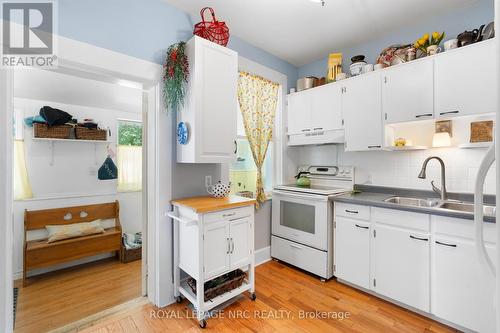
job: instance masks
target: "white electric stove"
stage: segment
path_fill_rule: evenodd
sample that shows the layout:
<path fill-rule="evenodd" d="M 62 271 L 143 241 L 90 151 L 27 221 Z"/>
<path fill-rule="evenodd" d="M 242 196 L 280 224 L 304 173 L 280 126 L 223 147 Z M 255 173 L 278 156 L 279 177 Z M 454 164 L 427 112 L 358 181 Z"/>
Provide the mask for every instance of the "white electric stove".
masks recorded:
<path fill-rule="evenodd" d="M 272 227 L 271 256 L 317 275 L 324 279 L 330 279 L 333 275 L 333 204 L 332 200 L 334 196 L 352 192 L 354 185 L 354 168 L 346 166 L 307 166 L 299 168 L 298 173 L 303 172 L 310 180 L 312 185 L 304 187 L 293 184 L 288 184 L 276 186 L 273 191 L 272 206 Z"/>

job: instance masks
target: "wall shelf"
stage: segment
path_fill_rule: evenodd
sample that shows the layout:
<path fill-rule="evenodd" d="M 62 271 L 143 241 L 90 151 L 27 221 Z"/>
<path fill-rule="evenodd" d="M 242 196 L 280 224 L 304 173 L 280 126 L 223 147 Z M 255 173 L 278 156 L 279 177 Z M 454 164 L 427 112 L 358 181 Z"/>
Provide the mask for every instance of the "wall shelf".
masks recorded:
<path fill-rule="evenodd" d="M 395 151 L 407 151 L 422 150 L 429 149 L 429 147 L 427 146 L 403 146 L 399 147 L 393 146 L 387 146 L 382 148 L 384 149 L 382 150 Z"/>
<path fill-rule="evenodd" d="M 479 142 L 477 143 L 467 143 L 458 145 L 458 148 L 468 149 L 475 148 L 488 148 L 491 146 L 492 142 Z"/>
<path fill-rule="evenodd" d="M 95 143 L 110 144 L 111 142 L 107 140 L 88 140 L 70 139 L 66 139 L 46 138 L 42 138 L 32 137 L 33 141 L 53 142 L 78 142 Z"/>

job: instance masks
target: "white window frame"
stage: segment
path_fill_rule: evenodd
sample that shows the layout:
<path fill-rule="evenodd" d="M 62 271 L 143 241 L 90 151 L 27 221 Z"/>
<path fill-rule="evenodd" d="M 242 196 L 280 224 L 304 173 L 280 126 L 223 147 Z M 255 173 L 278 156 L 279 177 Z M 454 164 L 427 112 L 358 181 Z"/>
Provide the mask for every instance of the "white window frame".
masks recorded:
<path fill-rule="evenodd" d="M 272 143 L 273 159 L 273 184 L 283 183 L 283 156 L 285 145 L 283 133 L 285 133 L 285 111 L 285 98 L 287 91 L 287 76 L 284 74 L 243 57 L 239 55 L 238 59 L 239 71 L 243 71 L 260 76 L 269 80 L 280 84 L 280 92 L 278 95 L 278 99 L 275 118 Z M 226 163 L 227 164 L 221 164 L 220 177 L 223 182 L 229 182 L 229 175 L 230 165 Z M 246 136 L 238 136 L 238 138 L 246 138 Z"/>

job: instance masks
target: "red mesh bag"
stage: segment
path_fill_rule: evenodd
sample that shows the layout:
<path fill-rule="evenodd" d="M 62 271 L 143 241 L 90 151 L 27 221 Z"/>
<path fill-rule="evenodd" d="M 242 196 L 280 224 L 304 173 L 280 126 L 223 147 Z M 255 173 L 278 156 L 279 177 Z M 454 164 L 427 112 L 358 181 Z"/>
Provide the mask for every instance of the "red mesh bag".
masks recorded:
<path fill-rule="evenodd" d="M 224 22 L 217 21 L 214 11 L 211 7 L 206 7 L 200 10 L 200 14 L 202 21 L 198 23 L 194 26 L 193 34 L 223 46 L 227 46 L 229 38 L 229 29 Z M 207 9 L 211 12 L 212 18 L 212 22 L 205 21 L 204 13 Z"/>

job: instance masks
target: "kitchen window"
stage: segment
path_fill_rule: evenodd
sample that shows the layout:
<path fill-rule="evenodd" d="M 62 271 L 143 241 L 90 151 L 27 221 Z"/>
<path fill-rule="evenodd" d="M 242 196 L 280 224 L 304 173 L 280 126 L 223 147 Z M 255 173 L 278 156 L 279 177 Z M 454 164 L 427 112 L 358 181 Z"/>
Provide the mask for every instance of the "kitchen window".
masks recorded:
<path fill-rule="evenodd" d="M 118 185 L 118 192 L 127 192 L 142 191 L 142 123 L 137 121 L 118 120 L 118 147 L 117 151 Z"/>
<path fill-rule="evenodd" d="M 237 161 L 230 164 L 229 172 L 232 194 L 255 197 L 256 187 L 257 169 L 252 154 L 249 143 L 246 137 L 243 122 L 243 117 L 238 107 L 237 126 Z M 263 174 L 264 189 L 268 198 L 271 193 L 273 188 L 273 174 L 274 170 L 273 157 L 273 148 L 274 141 L 270 141 L 262 170 Z"/>

